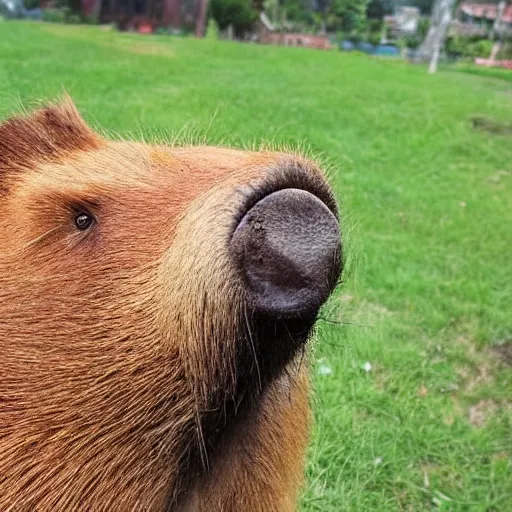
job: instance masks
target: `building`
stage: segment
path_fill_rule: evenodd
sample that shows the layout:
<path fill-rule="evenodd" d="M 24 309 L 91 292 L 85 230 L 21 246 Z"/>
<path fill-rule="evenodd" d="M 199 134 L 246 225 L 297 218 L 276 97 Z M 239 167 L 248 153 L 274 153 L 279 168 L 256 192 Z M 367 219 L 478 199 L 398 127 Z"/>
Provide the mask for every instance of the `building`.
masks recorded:
<path fill-rule="evenodd" d="M 204 30 L 206 14 L 206 0 L 81 0 L 83 15 L 94 17 L 103 23 L 114 23 L 122 30 L 129 30 L 149 33 L 155 31 L 158 27 L 179 29 L 185 25 L 196 30 L 198 36 L 204 35 Z"/>
<path fill-rule="evenodd" d="M 499 14 L 499 10 L 502 9 L 501 20 L 501 29 L 505 33 L 512 32 L 512 4 L 505 4 L 503 1 L 502 4 L 482 3 L 476 3 L 462 2 L 457 9 L 457 32 L 467 35 L 476 34 L 486 35 L 493 27 Z"/>
<path fill-rule="evenodd" d="M 392 38 L 398 38 L 403 36 L 416 34 L 421 16 L 420 10 L 416 7 L 400 6 L 396 8 L 394 15 L 384 16 L 384 24 L 388 29 Z"/>

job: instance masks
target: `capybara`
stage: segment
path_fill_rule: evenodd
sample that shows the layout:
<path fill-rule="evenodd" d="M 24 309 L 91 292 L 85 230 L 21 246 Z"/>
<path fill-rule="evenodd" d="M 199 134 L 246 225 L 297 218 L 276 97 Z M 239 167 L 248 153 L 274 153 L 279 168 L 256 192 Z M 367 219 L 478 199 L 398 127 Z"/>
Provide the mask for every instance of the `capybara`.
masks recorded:
<path fill-rule="evenodd" d="M 182 147 L 104 140 L 84 123 L 69 97 L 62 102 L 2 123 L 0 132 L 0 511 L 106 511 L 283 512 L 295 510 L 302 480 L 310 414 L 306 344 L 320 308 L 338 282 L 342 259 L 337 207 L 330 188 L 315 165 L 300 156 L 268 151 L 256 152 L 202 146 Z"/>

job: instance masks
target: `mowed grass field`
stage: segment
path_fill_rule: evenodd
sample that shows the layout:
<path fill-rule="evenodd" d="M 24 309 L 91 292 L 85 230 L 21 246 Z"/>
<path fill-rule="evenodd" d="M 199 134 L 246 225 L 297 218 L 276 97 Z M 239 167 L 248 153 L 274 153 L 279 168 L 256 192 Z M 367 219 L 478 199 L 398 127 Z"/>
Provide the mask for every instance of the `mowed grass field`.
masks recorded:
<path fill-rule="evenodd" d="M 316 422 L 307 467 L 307 480 L 301 511 L 512 511 L 512 131 L 512 83 L 507 73 L 495 73 L 489 77 L 446 70 L 429 77 L 424 68 L 352 54 L 202 41 L 191 39 L 121 34 L 97 28 L 14 22 L 0 22 L 0 118 L 33 105 L 34 100 L 54 99 L 67 90 L 92 125 L 110 130 L 115 136 L 201 138 L 211 143 L 245 147 L 270 142 L 299 149 L 324 161 L 342 206 L 347 262 L 343 285 L 322 313 L 312 358 L 315 392 L 313 399 Z M 471 117 L 483 115 L 496 130 L 474 129 Z"/>

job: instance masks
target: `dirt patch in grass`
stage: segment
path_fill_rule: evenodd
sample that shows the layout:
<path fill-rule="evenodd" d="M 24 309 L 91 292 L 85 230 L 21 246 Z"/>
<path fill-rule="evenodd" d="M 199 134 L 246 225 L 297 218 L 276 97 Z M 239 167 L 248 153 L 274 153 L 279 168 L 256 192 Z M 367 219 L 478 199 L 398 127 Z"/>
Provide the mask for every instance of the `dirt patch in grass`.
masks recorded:
<path fill-rule="evenodd" d="M 459 366 L 456 370 L 457 375 L 462 379 L 463 387 L 466 391 L 473 391 L 479 387 L 485 385 L 492 383 L 494 379 L 492 359 L 485 353 L 477 351 L 475 344 L 471 342 L 468 338 L 461 336 L 457 338 L 457 342 L 464 347 L 466 353 L 474 362 L 474 364 L 466 364 Z"/>
<path fill-rule="evenodd" d="M 489 418 L 495 414 L 499 406 L 494 401 L 490 400 L 481 400 L 476 404 L 468 408 L 468 417 L 469 421 L 473 426 L 477 427 L 481 427 L 485 425 Z"/>
<path fill-rule="evenodd" d="M 460 388 L 462 395 L 458 394 L 453 397 L 454 404 L 462 414 L 466 416 L 470 424 L 476 428 L 482 428 L 486 426 L 490 419 L 504 411 L 507 414 L 512 411 L 512 404 L 505 398 L 498 395 L 483 398 L 468 407 L 463 407 L 461 399 L 464 395 L 476 398 L 482 389 L 489 391 L 490 387 L 499 381 L 499 372 L 504 370 L 503 365 L 508 366 L 512 365 L 512 339 L 498 345 L 478 350 L 477 346 L 468 337 L 462 336 L 457 338 L 457 342 L 464 347 L 466 354 L 472 361 L 456 368 L 456 372 L 461 380 Z M 448 418 L 447 424 L 453 423 L 453 418 Z"/>
<path fill-rule="evenodd" d="M 462 379 L 464 383 L 464 389 L 468 391 L 473 391 L 482 386 L 491 384 L 494 380 L 493 370 L 492 364 L 488 361 L 482 361 L 474 366 L 465 366 L 457 368 L 457 373 Z"/>
<path fill-rule="evenodd" d="M 483 399 L 468 409 L 468 418 L 470 423 L 475 427 L 483 427 L 494 416 L 501 413 L 510 416 L 512 413 L 512 403 L 505 401 L 497 401 L 490 399 Z"/>
<path fill-rule="evenodd" d="M 500 122 L 492 119 L 485 116 L 472 116 L 471 121 L 473 128 L 488 132 L 489 133 L 497 135 L 512 135 L 512 124 Z"/>
<path fill-rule="evenodd" d="M 459 366 L 456 371 L 458 375 L 463 381 L 463 386 L 466 391 L 474 391 L 480 387 L 492 384 L 495 380 L 495 376 L 499 371 L 500 365 L 504 364 L 508 366 L 512 366 L 512 339 L 500 344 L 492 347 L 487 347 L 479 351 L 476 344 L 466 337 L 462 336 L 457 338 L 457 342 L 464 347 L 466 354 L 472 361 L 472 363 Z"/>
<path fill-rule="evenodd" d="M 507 342 L 498 345 L 491 348 L 492 353 L 496 355 L 502 363 L 508 366 L 512 366 L 512 339 L 505 341 Z"/>
<path fill-rule="evenodd" d="M 506 180 L 512 176 L 512 173 L 508 171 L 504 170 L 500 170 L 490 175 L 487 179 L 488 183 L 492 184 L 493 185 L 498 185 L 503 184 Z"/>

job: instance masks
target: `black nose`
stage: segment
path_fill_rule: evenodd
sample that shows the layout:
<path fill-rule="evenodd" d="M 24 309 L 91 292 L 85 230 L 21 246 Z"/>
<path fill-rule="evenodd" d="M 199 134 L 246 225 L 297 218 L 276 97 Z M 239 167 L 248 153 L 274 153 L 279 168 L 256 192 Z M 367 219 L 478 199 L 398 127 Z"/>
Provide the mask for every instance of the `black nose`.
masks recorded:
<path fill-rule="evenodd" d="M 237 264 L 244 274 L 250 301 L 257 311 L 280 318 L 289 318 L 315 314 L 333 289 L 339 276 L 341 256 L 341 240 L 338 220 L 328 207 L 316 196 L 306 191 L 291 188 L 278 191 L 266 196 L 247 212 L 234 232 L 231 243 L 232 253 Z"/>

